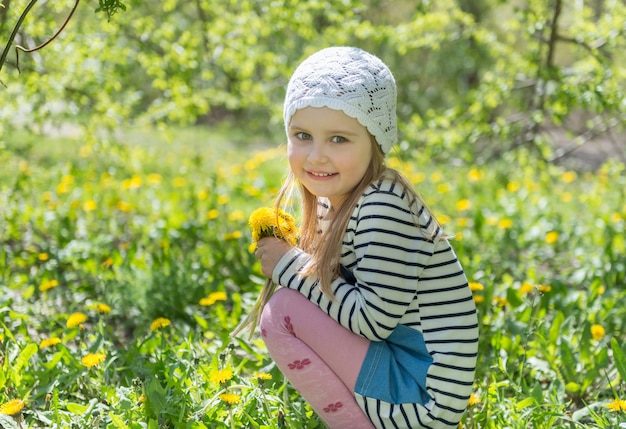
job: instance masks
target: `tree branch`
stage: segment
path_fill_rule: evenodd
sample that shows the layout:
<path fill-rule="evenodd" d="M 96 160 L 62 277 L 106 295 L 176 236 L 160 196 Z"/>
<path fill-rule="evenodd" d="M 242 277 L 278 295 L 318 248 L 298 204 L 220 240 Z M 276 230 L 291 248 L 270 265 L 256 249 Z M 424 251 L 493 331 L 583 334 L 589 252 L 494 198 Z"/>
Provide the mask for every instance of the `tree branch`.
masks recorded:
<path fill-rule="evenodd" d="M 37 1 L 38 0 L 30 0 L 30 1 L 20 16 L 14 28 L 0 57 L 0 72 L 4 64 L 8 55 L 10 48 L 24 20 L 30 11 Z M 6 87 L 6 85 L 2 84 Z"/>
<path fill-rule="evenodd" d="M 76 0 L 74 5 L 69 14 L 61 26 L 50 39 L 45 42 L 34 48 L 28 49 L 23 47 L 17 44 L 15 48 L 16 54 L 16 67 L 19 73 L 20 72 L 19 63 L 19 50 L 20 50 L 26 53 L 30 53 L 34 52 L 43 48 L 53 41 L 64 29 L 76 10 L 80 1 L 81 0 Z"/>

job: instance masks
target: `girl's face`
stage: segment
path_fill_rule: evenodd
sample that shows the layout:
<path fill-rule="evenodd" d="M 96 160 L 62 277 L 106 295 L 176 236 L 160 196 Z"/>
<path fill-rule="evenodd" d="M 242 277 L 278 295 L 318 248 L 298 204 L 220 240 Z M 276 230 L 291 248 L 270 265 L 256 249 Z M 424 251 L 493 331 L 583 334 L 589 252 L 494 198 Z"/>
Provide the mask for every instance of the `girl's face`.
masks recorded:
<path fill-rule="evenodd" d="M 333 208 L 337 209 L 358 184 L 369 167 L 372 156 L 372 141 L 367 129 L 358 122 L 341 111 L 324 107 L 322 108 L 306 107 L 295 112 L 288 127 L 288 156 L 291 169 L 294 175 L 310 193 L 316 196 L 328 198 Z"/>

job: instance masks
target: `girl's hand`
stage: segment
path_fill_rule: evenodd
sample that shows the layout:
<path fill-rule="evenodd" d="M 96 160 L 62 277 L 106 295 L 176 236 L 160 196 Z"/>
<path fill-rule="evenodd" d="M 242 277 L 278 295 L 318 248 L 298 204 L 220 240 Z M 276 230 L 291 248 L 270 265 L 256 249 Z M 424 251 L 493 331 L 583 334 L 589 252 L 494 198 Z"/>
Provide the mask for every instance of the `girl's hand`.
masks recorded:
<path fill-rule="evenodd" d="M 262 272 L 266 277 L 271 278 L 274 269 L 278 262 L 282 257 L 282 256 L 294 247 L 284 240 L 273 237 L 267 237 L 257 241 L 257 248 L 255 255 L 262 265 Z"/>

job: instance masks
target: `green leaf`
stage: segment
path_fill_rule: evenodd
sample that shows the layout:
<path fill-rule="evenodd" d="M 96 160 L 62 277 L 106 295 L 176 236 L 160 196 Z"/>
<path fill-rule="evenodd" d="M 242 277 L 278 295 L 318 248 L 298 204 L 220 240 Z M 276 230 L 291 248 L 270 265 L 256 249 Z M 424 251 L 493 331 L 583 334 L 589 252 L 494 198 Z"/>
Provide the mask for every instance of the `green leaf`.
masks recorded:
<path fill-rule="evenodd" d="M 618 342 L 615 338 L 612 338 L 611 345 L 615 362 L 615 365 L 622 379 L 626 381 L 626 359 L 623 351 L 620 346 Z"/>
<path fill-rule="evenodd" d="M 516 410 L 519 411 L 532 405 L 536 403 L 536 399 L 533 397 L 528 397 L 518 402 L 517 402 L 515 406 Z"/>
<path fill-rule="evenodd" d="M 7 429 L 19 429 L 19 428 L 15 420 L 11 417 L 6 415 L 0 414 L 0 427 Z"/>
<path fill-rule="evenodd" d="M 202 329 L 205 330 L 209 329 L 209 325 L 207 321 L 203 318 L 196 314 L 193 315 L 195 320 Z"/>
<path fill-rule="evenodd" d="M 555 316 L 553 320 L 552 325 L 549 332 L 549 338 L 550 344 L 556 345 L 559 338 L 562 334 L 561 329 L 565 317 L 562 311 L 558 311 Z"/>
<path fill-rule="evenodd" d="M 167 401 L 166 392 L 159 382 L 155 377 L 150 383 L 147 388 L 146 395 L 152 406 L 157 413 L 165 410 L 168 408 Z"/>
<path fill-rule="evenodd" d="M 83 415 L 86 411 L 88 408 L 88 406 L 75 403 L 68 403 L 66 406 L 67 410 L 76 415 Z"/>
<path fill-rule="evenodd" d="M 507 301 L 508 301 L 512 308 L 516 308 L 523 304 L 523 301 L 520 295 L 518 290 L 513 288 L 508 288 L 506 292 L 507 297 Z"/>
<path fill-rule="evenodd" d="M 128 427 L 121 417 L 112 413 L 109 413 L 109 417 L 110 417 L 112 422 L 117 429 L 129 429 L 129 425 Z"/>

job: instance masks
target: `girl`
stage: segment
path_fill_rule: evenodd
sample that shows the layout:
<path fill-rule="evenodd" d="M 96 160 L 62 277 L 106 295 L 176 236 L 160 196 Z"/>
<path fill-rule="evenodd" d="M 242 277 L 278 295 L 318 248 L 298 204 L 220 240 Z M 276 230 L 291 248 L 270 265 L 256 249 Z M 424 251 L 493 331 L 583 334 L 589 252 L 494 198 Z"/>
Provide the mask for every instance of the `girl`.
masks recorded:
<path fill-rule="evenodd" d="M 331 429 L 378 428 L 457 428 L 472 390 L 478 343 L 476 308 L 462 268 L 437 221 L 402 174 L 385 166 L 385 155 L 396 142 L 396 86 L 390 70 L 376 57 L 358 48 L 338 47 L 323 49 L 305 60 L 295 71 L 288 84 L 284 108 L 290 174 L 280 194 L 279 205 L 295 183 L 302 197 L 302 226 L 298 248 L 274 237 L 259 240 L 257 254 L 264 274 L 281 286 L 270 299 L 261 314 L 260 332 L 275 363 Z"/>

